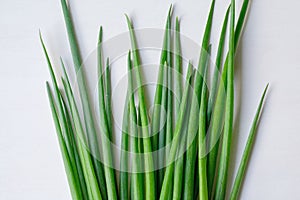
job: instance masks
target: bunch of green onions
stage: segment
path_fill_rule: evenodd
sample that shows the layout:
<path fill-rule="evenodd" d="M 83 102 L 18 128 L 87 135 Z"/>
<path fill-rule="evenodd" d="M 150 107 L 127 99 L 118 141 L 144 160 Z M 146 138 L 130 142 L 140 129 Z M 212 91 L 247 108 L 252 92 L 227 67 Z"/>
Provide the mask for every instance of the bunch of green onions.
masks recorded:
<path fill-rule="evenodd" d="M 101 135 L 97 134 L 96 121 L 93 116 L 86 83 L 80 51 L 77 43 L 69 9 L 66 0 L 61 0 L 62 7 L 77 79 L 83 115 L 80 115 L 71 84 L 62 59 L 61 65 L 65 74 L 61 78 L 62 87 L 60 87 L 41 35 L 40 38 L 49 68 L 52 81 L 52 90 L 48 81 L 46 85 L 52 113 L 72 197 L 74 200 L 129 199 L 197 199 L 204 200 L 211 199 L 222 200 L 226 198 L 233 200 L 238 198 L 250 154 L 268 86 L 267 85 L 260 100 L 236 176 L 231 191 L 227 190 L 228 180 L 228 171 L 230 158 L 234 116 L 234 58 L 249 7 L 249 0 L 244 0 L 236 24 L 235 20 L 235 1 L 232 0 L 225 15 L 216 55 L 211 87 L 208 87 L 208 64 L 211 48 L 210 39 L 215 2 L 212 0 L 203 38 L 198 65 L 195 70 L 190 62 L 185 79 L 185 84 L 182 84 L 182 63 L 180 33 L 180 24 L 177 17 L 175 24 L 175 31 L 172 31 L 172 5 L 168 13 L 161 55 L 154 101 L 155 106 L 151 115 L 148 113 L 142 80 L 138 45 L 131 20 L 126 15 L 130 36 L 132 49 L 128 53 L 128 88 L 123 117 L 121 148 L 120 153 L 120 171 L 113 168 L 115 160 L 110 144 L 113 136 L 113 126 L 111 102 L 111 85 L 109 63 L 103 65 L 102 45 L 102 26 L 100 29 L 97 47 L 98 69 L 99 114 Z M 223 58 L 227 27 L 229 27 L 229 49 L 223 64 Z M 163 153 L 153 157 L 152 152 L 163 148 L 170 143 L 170 148 L 164 149 Z M 130 158 L 126 152 L 143 155 Z M 155 167 L 164 162 L 163 168 Z M 163 117 L 163 108 L 166 114 L 166 121 Z M 176 97 L 180 101 L 175 101 L 173 89 Z"/>

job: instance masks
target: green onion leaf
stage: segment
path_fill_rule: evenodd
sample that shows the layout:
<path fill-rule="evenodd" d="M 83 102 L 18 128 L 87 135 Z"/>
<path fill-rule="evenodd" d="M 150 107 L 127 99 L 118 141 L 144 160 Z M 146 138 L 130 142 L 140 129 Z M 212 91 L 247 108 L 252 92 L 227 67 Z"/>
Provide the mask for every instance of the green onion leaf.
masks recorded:
<path fill-rule="evenodd" d="M 186 109 L 188 101 L 190 88 L 190 82 L 192 78 L 194 73 L 192 73 L 188 79 L 189 84 L 186 84 L 182 100 L 180 106 L 180 108 L 177 119 L 172 142 L 169 154 L 167 161 L 167 167 L 166 169 L 162 187 L 160 196 L 160 200 L 163 200 L 168 198 L 170 189 L 172 186 L 173 181 L 172 181 L 174 170 L 174 160 L 175 160 L 178 147 L 181 136 L 180 138 L 182 131 L 183 133 L 182 127 L 183 127 L 186 115 Z"/>
<path fill-rule="evenodd" d="M 139 137 L 138 134 L 138 126 L 137 115 L 134 98 L 133 81 L 132 76 L 133 78 L 133 73 L 131 61 L 129 53 L 128 63 L 130 62 L 128 69 L 128 73 L 129 73 L 128 77 L 128 82 L 129 88 L 128 86 L 129 102 L 129 134 L 131 137 L 131 151 L 133 156 L 132 157 L 132 171 L 133 171 L 131 175 L 131 199 L 137 200 L 142 199 L 143 199 L 143 183 L 143 178 L 141 172 L 142 172 L 141 165 L 140 155 L 141 156 L 138 144 Z"/>
<path fill-rule="evenodd" d="M 59 143 L 64 163 L 65 169 L 67 176 L 71 193 L 73 199 L 79 200 L 82 199 L 82 195 L 79 182 L 78 181 L 75 174 L 74 173 L 70 158 L 68 152 L 66 144 L 62 134 L 61 128 L 58 115 L 57 114 L 55 102 L 48 81 L 46 84 L 48 96 L 52 113 L 53 118 L 55 125 Z"/>
<path fill-rule="evenodd" d="M 191 109 L 189 122 L 188 126 L 187 147 L 187 158 L 185 171 L 184 190 L 184 194 L 183 198 L 187 200 L 188 199 L 192 199 L 194 194 L 194 176 L 190 176 L 195 172 L 196 157 L 197 147 L 197 141 L 198 125 L 199 111 L 203 81 L 203 77 L 206 69 L 208 65 L 209 54 L 208 50 L 213 16 L 214 11 L 215 1 L 213 0 L 210 9 L 203 38 L 202 45 L 200 52 L 200 56 L 198 65 L 198 69 L 195 76 L 194 87 L 194 93 L 192 96 Z"/>
<path fill-rule="evenodd" d="M 230 24 L 229 47 L 228 61 L 227 86 L 226 97 L 225 118 L 224 131 L 222 147 L 220 158 L 219 170 L 218 171 L 216 186 L 216 191 L 215 198 L 221 200 L 225 198 L 226 192 L 227 181 L 230 156 L 230 152 L 232 136 L 233 128 L 234 106 L 234 58 L 235 52 L 234 37 L 235 9 L 235 0 L 231 0 L 231 11 Z"/>
<path fill-rule="evenodd" d="M 159 128 L 160 128 L 161 109 L 160 105 L 162 105 L 163 97 L 162 98 L 163 92 L 163 87 L 165 67 L 164 65 L 167 60 L 168 50 L 168 44 L 170 40 L 169 36 L 170 38 L 169 30 L 171 27 L 171 20 L 172 4 L 169 9 L 169 10 L 165 27 L 165 31 L 164 36 L 162 50 L 160 59 L 159 70 L 158 74 L 157 83 L 154 100 L 154 104 L 152 116 L 151 131 L 153 137 L 152 140 L 152 150 L 154 151 L 158 149 L 159 138 L 160 132 Z M 157 166 L 157 163 L 154 164 Z"/>
<path fill-rule="evenodd" d="M 218 157 L 220 137 L 223 126 L 225 103 L 225 92 L 227 83 L 226 82 L 227 78 L 228 62 L 228 55 L 227 55 L 223 69 L 221 79 L 219 82 L 219 85 L 215 102 L 210 121 L 210 128 L 208 150 L 209 153 L 207 162 L 208 166 L 208 177 L 209 197 L 214 193 L 213 188 L 214 183 L 215 179 L 215 173 L 217 166 L 217 157 Z M 235 30 L 234 41 L 234 48 L 236 52 L 238 42 L 239 42 L 243 27 L 245 23 L 246 18 L 246 14 L 249 8 L 249 0 L 244 0 L 242 7 Z"/>
<path fill-rule="evenodd" d="M 126 99 L 124 109 L 123 116 L 122 131 L 121 146 L 120 167 L 120 199 L 129 199 L 128 173 L 129 169 L 128 165 L 129 157 L 128 159 L 129 145 L 129 125 L 131 118 L 129 118 L 130 116 L 130 109 L 129 107 L 131 99 L 132 85 L 132 81 L 129 77 L 128 79 L 128 87 Z M 128 53 L 127 66 L 128 64 L 128 73 L 131 73 L 130 70 L 132 68 L 132 64 L 130 50 Z"/>
<path fill-rule="evenodd" d="M 142 82 L 140 70 L 141 62 L 140 64 L 139 56 L 136 39 L 135 36 L 132 24 L 130 20 L 126 14 L 126 16 L 127 22 L 130 34 L 132 50 L 133 57 L 133 61 L 136 74 L 137 88 L 138 95 L 140 107 L 141 120 L 144 148 L 144 152 L 147 154 L 144 154 L 145 164 L 145 186 L 146 184 L 145 198 L 146 200 L 150 200 L 155 199 L 155 193 L 156 195 L 155 187 L 155 183 L 154 166 L 152 154 L 152 148 L 151 141 L 148 128 L 149 122 L 147 114 L 147 108 L 146 108 L 144 92 L 142 86 Z"/>
<path fill-rule="evenodd" d="M 98 88 L 99 102 L 100 128 L 102 148 L 104 164 L 104 169 L 106 184 L 107 192 L 107 196 L 112 199 L 117 199 L 117 195 L 116 180 L 114 171 L 113 166 L 113 155 L 112 153 L 110 144 L 112 135 L 109 129 L 109 123 L 107 118 L 105 102 L 104 81 L 104 74 L 102 74 L 103 67 L 102 58 L 102 49 L 100 43 L 101 45 L 102 40 L 101 35 L 102 37 L 102 30 L 100 27 L 99 39 L 97 47 L 98 52 L 97 57 L 98 55 Z"/>
<path fill-rule="evenodd" d="M 185 163 L 185 153 L 187 134 L 187 127 L 188 121 L 187 121 L 182 124 L 184 124 L 183 131 L 182 140 L 177 151 L 177 155 L 175 163 L 174 179 L 173 190 L 173 199 L 176 200 L 180 200 L 182 195 L 183 185 L 184 184 L 177 184 L 183 181 L 183 174 Z M 189 85 L 189 78 L 193 72 L 193 67 L 190 61 L 189 60 L 188 67 L 188 68 L 186 76 L 186 81 L 185 85 Z M 187 117 L 189 114 L 190 108 L 188 108 L 187 107 L 186 112 Z M 188 119 L 189 118 L 185 119 L 188 120 Z"/>
<path fill-rule="evenodd" d="M 101 171 L 103 171 L 102 167 L 102 163 L 99 161 L 100 157 L 100 153 L 98 145 L 98 139 L 95 127 L 94 119 L 92 114 L 91 105 L 90 106 L 88 91 L 86 85 L 85 77 L 83 69 L 84 68 L 80 54 L 79 47 L 76 38 L 74 27 L 72 21 L 71 16 L 66 0 L 61 0 L 61 4 L 65 22 L 69 41 L 72 56 L 74 65 L 74 68 L 76 72 L 77 80 L 83 112 L 85 125 L 88 138 L 89 147 L 91 152 L 97 178 L 100 185 L 101 192 L 105 200 L 106 198 L 106 189 L 104 189 L 103 182 L 105 181 L 105 177 L 103 177 Z"/>
<path fill-rule="evenodd" d="M 71 112 L 71 115 L 74 123 L 76 134 L 77 145 L 80 159 L 83 169 L 84 176 L 86 181 L 87 189 L 89 198 L 94 199 L 101 200 L 102 198 L 100 192 L 98 183 L 95 172 L 90 153 L 86 145 L 85 136 L 83 128 L 81 122 L 79 114 L 75 101 L 73 93 L 68 78 L 66 81 L 62 77 L 62 80 L 70 108 Z"/>
<path fill-rule="evenodd" d="M 234 200 L 238 199 L 239 192 L 241 188 L 242 182 L 245 176 L 245 172 L 248 164 L 251 152 L 255 137 L 257 128 L 262 111 L 263 107 L 263 103 L 268 89 L 269 84 L 268 83 L 264 90 L 263 94 L 260 100 L 259 105 L 256 112 L 247 141 L 241 160 L 236 177 L 233 186 L 230 197 L 230 200 Z"/>

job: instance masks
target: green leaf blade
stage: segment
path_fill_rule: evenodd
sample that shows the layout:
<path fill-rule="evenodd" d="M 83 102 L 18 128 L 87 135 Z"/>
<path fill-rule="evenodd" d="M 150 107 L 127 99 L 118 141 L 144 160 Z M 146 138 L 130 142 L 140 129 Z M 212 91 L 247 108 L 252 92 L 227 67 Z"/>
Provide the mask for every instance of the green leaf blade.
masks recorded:
<path fill-rule="evenodd" d="M 100 153 L 98 145 L 98 138 L 96 132 L 95 126 L 95 122 L 92 114 L 91 105 L 90 105 L 88 92 L 86 84 L 85 75 L 83 69 L 84 68 L 81 57 L 80 52 L 79 46 L 77 42 L 75 31 L 72 20 L 69 8 L 67 4 L 66 0 L 61 0 L 61 4 L 64 18 L 68 36 L 69 42 L 75 70 L 77 78 L 77 82 L 79 90 L 81 102 L 83 110 L 84 118 L 85 125 L 88 138 L 88 142 L 91 153 L 94 156 L 92 157 L 95 170 L 102 194 L 104 199 L 107 199 L 106 190 L 104 187 L 103 182 L 105 181 L 105 177 L 103 177 L 102 172 L 103 171 L 102 164 L 99 160 L 100 158 Z"/>
<path fill-rule="evenodd" d="M 66 82 L 63 78 L 62 80 L 66 93 L 70 107 L 72 118 L 74 122 L 75 127 L 78 150 L 81 163 L 82 163 L 84 175 L 86 181 L 88 193 L 89 197 L 93 199 L 102 200 L 102 197 L 99 189 L 99 185 L 96 176 L 94 168 L 92 161 L 92 158 L 87 148 L 87 145 L 85 139 L 85 135 L 81 122 L 78 110 L 75 101 L 73 93 L 68 80 Z"/>
<path fill-rule="evenodd" d="M 217 179 L 216 186 L 216 194 L 215 198 L 220 200 L 225 199 L 228 174 L 230 155 L 231 144 L 233 128 L 234 106 L 234 66 L 235 44 L 234 45 L 235 38 L 234 34 L 235 14 L 235 0 L 231 0 L 230 32 L 229 39 L 229 54 L 228 59 L 229 57 L 227 84 L 226 104 L 225 113 L 225 118 L 224 131 L 222 149 L 220 157 L 220 162 Z"/>
<path fill-rule="evenodd" d="M 224 122 L 223 123 L 224 117 L 225 101 L 226 97 L 225 92 L 227 86 L 227 82 L 228 60 L 228 54 L 227 54 L 218 88 L 216 97 L 214 107 L 212 111 L 211 120 L 210 122 L 211 126 L 209 147 L 209 153 L 207 162 L 208 166 L 208 182 L 209 190 L 210 194 L 214 194 L 213 188 L 215 177 L 215 173 L 217 166 L 217 160 L 219 149 L 220 138 L 221 132 L 223 128 Z M 235 26 L 234 45 L 234 50 L 236 51 L 238 43 L 241 37 L 241 35 L 246 19 L 246 14 L 249 9 L 249 0 L 244 0 L 243 2 L 242 9 L 239 16 L 236 28 Z"/>
<path fill-rule="evenodd" d="M 128 165 L 129 157 L 128 159 L 129 145 L 129 130 L 131 121 L 130 110 L 130 105 L 132 97 L 132 82 L 130 73 L 131 73 L 132 66 L 131 55 L 129 50 L 128 55 L 127 61 L 128 69 L 128 75 L 129 73 L 128 80 L 128 87 L 126 99 L 123 114 L 122 132 L 121 145 L 120 167 L 120 198 L 123 199 L 129 199 L 129 190 L 128 181 L 129 177 L 128 173 L 129 169 Z"/>
<path fill-rule="evenodd" d="M 156 193 L 155 189 L 155 185 L 154 164 L 152 154 L 152 148 L 151 141 L 148 128 L 149 123 L 147 113 L 147 108 L 146 108 L 144 92 L 142 86 L 142 82 L 140 68 L 140 64 L 139 56 L 136 39 L 135 36 L 132 24 L 130 20 L 126 14 L 126 16 L 127 22 L 130 34 L 132 50 L 133 60 L 136 77 L 137 86 L 138 90 L 137 89 L 140 106 L 141 121 L 143 137 L 143 142 L 144 150 L 146 154 L 144 154 L 145 168 L 145 183 L 146 187 L 145 192 L 145 198 L 146 200 L 150 200 L 155 199 L 155 195 Z"/>
<path fill-rule="evenodd" d="M 62 156 L 64 163 L 65 169 L 67 176 L 71 193 L 73 199 L 79 200 L 82 199 L 82 195 L 80 185 L 76 176 L 74 172 L 68 152 L 66 144 L 62 134 L 61 128 L 58 115 L 57 114 L 56 107 L 52 92 L 51 91 L 49 83 L 47 81 L 46 86 L 49 100 L 53 118 L 56 129 L 57 134 Z"/>
<path fill-rule="evenodd" d="M 209 51 L 208 53 L 211 32 L 213 16 L 215 4 L 215 0 L 213 0 L 211 4 L 209 13 L 202 42 L 202 46 L 200 50 L 200 55 L 198 65 L 198 69 L 195 76 L 194 87 L 194 95 L 192 95 L 191 109 L 189 122 L 188 126 L 187 147 L 188 148 L 187 153 L 187 161 L 185 171 L 184 192 L 183 199 L 192 199 L 194 194 L 194 176 L 188 176 L 195 172 L 196 159 L 197 145 L 198 124 L 199 110 L 200 106 L 201 94 L 203 84 L 203 80 L 204 74 L 208 65 L 209 55 L 208 57 Z"/>
<path fill-rule="evenodd" d="M 113 156 L 111 146 L 111 142 L 112 134 L 110 128 L 109 122 L 106 110 L 105 99 L 104 83 L 105 79 L 103 72 L 102 74 L 103 69 L 102 56 L 102 46 L 100 45 L 102 41 L 102 28 L 100 28 L 99 35 L 99 39 L 97 47 L 98 65 L 98 93 L 99 113 L 100 125 L 101 139 L 102 149 L 103 155 L 102 153 L 104 164 L 104 170 L 105 178 L 106 182 L 107 196 L 112 199 L 117 199 L 118 197 L 117 193 L 116 180 L 115 173 L 113 167 L 114 165 L 113 160 Z"/>
<path fill-rule="evenodd" d="M 165 174 L 161 191 L 160 198 L 158 199 L 162 200 L 167 199 L 169 196 L 169 192 L 170 188 L 172 185 L 173 181 L 172 181 L 174 170 L 174 160 L 175 160 L 179 142 L 181 138 L 182 129 L 186 115 L 186 108 L 189 96 L 190 86 L 190 82 L 194 74 L 193 72 L 188 79 L 189 84 L 186 84 L 184 92 L 182 101 L 180 105 L 180 110 L 178 114 L 178 117 L 176 121 L 176 125 L 175 127 L 173 139 L 167 161 L 167 166 Z"/>
<path fill-rule="evenodd" d="M 173 199 L 176 200 L 180 200 L 182 196 L 183 185 L 178 183 L 182 182 L 184 176 L 185 158 L 185 152 L 187 136 L 187 125 L 184 125 L 182 140 L 179 147 L 177 151 L 177 158 L 175 162 L 174 180 L 173 187 Z M 186 77 L 186 81 L 185 85 L 189 85 L 189 78 L 193 72 L 193 67 L 190 61 L 189 60 L 187 73 Z M 190 109 L 191 108 L 187 108 L 187 116 L 189 115 Z M 188 124 L 188 120 L 187 118 L 185 123 L 184 121 L 184 124 Z"/>
<path fill-rule="evenodd" d="M 260 117 L 261 117 L 262 110 L 263 108 L 263 104 L 265 100 L 266 94 L 268 90 L 269 84 L 267 84 L 262 95 L 254 118 L 252 124 L 251 128 L 243 154 L 240 163 L 238 170 L 229 199 L 232 200 L 237 200 L 238 198 L 239 193 L 241 189 L 242 182 L 245 176 L 247 165 L 249 161 L 251 152 L 254 142 Z"/>

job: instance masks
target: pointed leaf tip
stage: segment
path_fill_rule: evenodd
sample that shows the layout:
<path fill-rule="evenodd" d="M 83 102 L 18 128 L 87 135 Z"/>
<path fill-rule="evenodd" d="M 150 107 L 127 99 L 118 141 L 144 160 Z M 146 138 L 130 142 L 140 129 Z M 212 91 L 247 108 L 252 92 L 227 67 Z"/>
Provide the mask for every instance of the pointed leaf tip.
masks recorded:
<path fill-rule="evenodd" d="M 173 9 L 173 4 L 171 4 L 169 8 L 168 15 L 168 17 L 171 17 Z"/>
<path fill-rule="evenodd" d="M 98 44 L 102 43 L 103 35 L 103 30 L 102 26 L 100 26 L 98 38 Z"/>
<path fill-rule="evenodd" d="M 39 37 L 41 37 L 41 29 L 39 29 Z"/>
<path fill-rule="evenodd" d="M 269 84 L 270 85 L 268 82 L 264 90 L 263 95 L 264 96 L 265 96 L 269 88 Z"/>
<path fill-rule="evenodd" d="M 123 14 L 125 15 L 128 26 L 129 29 L 133 29 L 133 26 L 131 21 L 128 15 L 127 14 Z"/>
<path fill-rule="evenodd" d="M 42 34 L 40 28 L 39 30 L 39 35 L 40 41 L 44 47 L 44 44 Z"/>

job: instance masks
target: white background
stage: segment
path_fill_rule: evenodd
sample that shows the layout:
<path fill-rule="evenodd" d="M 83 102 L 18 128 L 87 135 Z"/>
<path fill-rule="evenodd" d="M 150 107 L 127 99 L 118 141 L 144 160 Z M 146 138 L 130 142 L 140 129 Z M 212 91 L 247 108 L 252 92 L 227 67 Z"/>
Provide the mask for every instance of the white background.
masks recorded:
<path fill-rule="evenodd" d="M 63 56 L 67 63 L 72 64 L 59 0 L 1 0 L 0 7 L 0 193 L 0 200 L 32 199 L 70 199 L 69 191 L 45 90 L 45 81 L 50 79 L 38 36 L 38 30 L 41 29 L 54 64 L 59 64 L 59 56 Z M 236 88 L 238 106 L 236 112 L 238 118 L 236 122 L 233 149 L 234 154 L 232 168 L 237 166 L 256 107 L 263 89 L 268 81 L 271 85 L 251 159 L 241 194 L 241 199 L 300 199 L 300 157 L 299 153 L 300 139 L 300 88 L 298 78 L 300 74 L 300 31 L 299 27 L 300 11 L 300 1 L 294 0 L 253 0 L 248 20 L 237 57 Z M 99 24 L 104 26 L 104 39 L 106 40 L 127 30 L 124 13 L 128 13 L 132 17 L 136 28 L 163 28 L 168 7 L 172 2 L 175 6 L 174 14 L 180 16 L 182 24 L 182 33 L 199 43 L 201 39 L 210 1 L 206 0 L 167 1 L 153 0 L 149 1 L 129 0 L 124 1 L 106 0 L 71 0 L 70 2 L 83 57 L 88 55 L 95 48 Z M 228 1 L 217 0 L 214 20 L 212 41 L 214 45 L 218 37 L 221 23 Z M 242 0 L 237 0 L 237 8 L 240 8 Z M 232 180 L 233 169 L 230 176 Z"/>

